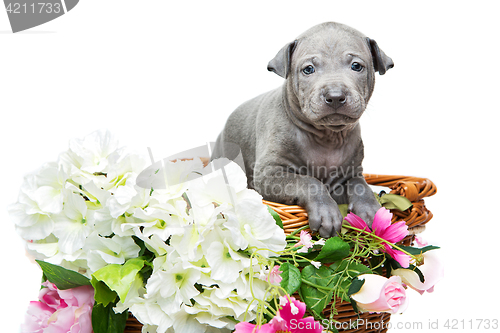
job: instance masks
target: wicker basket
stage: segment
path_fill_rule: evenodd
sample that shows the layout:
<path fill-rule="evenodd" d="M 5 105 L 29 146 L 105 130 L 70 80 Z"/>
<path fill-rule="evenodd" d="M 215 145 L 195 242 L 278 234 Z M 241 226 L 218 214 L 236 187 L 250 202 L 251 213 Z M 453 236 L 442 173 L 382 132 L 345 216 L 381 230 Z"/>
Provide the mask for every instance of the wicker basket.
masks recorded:
<path fill-rule="evenodd" d="M 368 184 L 386 187 L 390 189 L 390 193 L 397 194 L 406 197 L 412 202 L 413 206 L 409 209 L 403 212 L 396 210 L 392 210 L 393 216 L 392 223 L 403 220 L 408 224 L 409 235 L 401 242 L 407 245 L 411 244 L 415 235 L 425 230 L 425 224 L 431 219 L 433 215 L 425 206 L 423 198 L 431 196 L 436 193 L 436 187 L 433 182 L 428 179 L 415 177 L 383 175 L 365 174 L 364 176 Z M 380 333 L 387 332 L 387 325 L 390 319 L 390 314 L 386 313 L 360 313 L 359 315 L 355 313 L 350 303 L 341 301 L 337 301 L 335 307 L 339 313 L 333 317 L 338 322 L 339 332 L 353 332 Z M 278 213 L 282 220 L 286 234 L 289 234 L 308 223 L 307 214 L 304 208 L 297 206 L 290 206 L 263 200 L 268 205 Z M 127 321 L 125 332 L 130 333 L 141 333 L 142 325 L 131 315 Z M 357 323 L 355 322 L 363 323 L 357 328 L 347 328 L 349 323 Z M 325 308 L 324 315 L 328 318 L 332 306 Z"/>

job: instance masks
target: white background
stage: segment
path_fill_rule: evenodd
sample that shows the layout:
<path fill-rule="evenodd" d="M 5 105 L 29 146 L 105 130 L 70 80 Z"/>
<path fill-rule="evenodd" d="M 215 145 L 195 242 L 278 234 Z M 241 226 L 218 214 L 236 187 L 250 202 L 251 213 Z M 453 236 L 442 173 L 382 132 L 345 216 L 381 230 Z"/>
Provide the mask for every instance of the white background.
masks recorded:
<path fill-rule="evenodd" d="M 382 1 L 187 1 L 175 3 L 166 1 L 84 0 L 67 14 L 53 21 L 22 33 L 11 34 L 7 14 L 0 9 L 0 48 L 1 172 L 2 176 L 0 217 L 3 239 L 1 245 L 2 332 L 17 332 L 29 302 L 37 297 L 42 272 L 24 256 L 23 244 L 6 212 L 7 205 L 15 201 L 23 175 L 56 158 L 67 146 L 69 139 L 83 136 L 97 129 L 110 129 L 122 143 L 146 154 L 150 146 L 157 160 L 215 139 L 229 114 L 242 102 L 282 84 L 282 79 L 266 70 L 267 63 L 282 46 L 313 25 L 327 21 L 336 21 L 350 25 L 377 41 L 379 45 L 395 62 L 395 68 L 377 79 L 375 92 L 362 121 L 365 150 L 364 172 L 428 177 L 436 183 L 439 193 L 425 202 L 435 216 L 423 236 L 442 248 L 442 258 L 446 265 L 446 278 L 436 286 L 434 293 L 421 295 L 409 290 L 410 305 L 405 314 L 393 316 L 393 326 L 421 324 L 423 329 L 408 329 L 407 332 L 435 332 L 427 328 L 430 322 L 438 322 L 441 332 L 447 319 L 473 320 L 474 327 L 463 331 L 476 332 L 477 319 L 499 319 L 498 260 L 498 144 L 499 47 L 498 36 L 500 28 L 495 1 L 420 1 L 416 2 Z"/>

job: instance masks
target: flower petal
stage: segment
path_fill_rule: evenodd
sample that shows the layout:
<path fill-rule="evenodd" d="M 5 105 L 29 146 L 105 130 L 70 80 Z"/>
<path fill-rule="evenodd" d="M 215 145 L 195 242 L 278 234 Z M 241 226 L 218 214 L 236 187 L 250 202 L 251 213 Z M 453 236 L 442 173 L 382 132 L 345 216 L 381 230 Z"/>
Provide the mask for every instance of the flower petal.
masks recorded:
<path fill-rule="evenodd" d="M 306 304 L 297 300 L 293 297 L 290 297 L 291 301 L 292 301 L 295 308 L 292 310 L 291 304 L 288 301 L 288 297 L 286 303 L 280 311 L 279 309 L 279 314 L 285 321 L 289 323 L 291 320 L 295 320 L 295 321 L 300 319 L 304 316 L 306 309 Z"/>
<path fill-rule="evenodd" d="M 393 249 L 385 243 L 385 252 L 387 253 L 395 260 L 404 268 L 408 268 L 411 260 L 411 257 L 401 251 Z"/>
<path fill-rule="evenodd" d="M 368 304 L 376 301 L 381 296 L 381 291 L 387 280 L 385 277 L 379 275 L 371 274 L 365 274 L 358 276 L 359 279 L 365 281 L 363 285 L 359 291 L 351 296 L 355 301 L 359 303 Z"/>
<path fill-rule="evenodd" d="M 360 229 L 365 230 L 365 228 L 368 232 L 372 232 L 372 231 L 365 222 L 365 221 L 358 216 L 353 213 L 349 213 L 345 218 L 346 222 L 347 220 L 351 226 Z"/>
<path fill-rule="evenodd" d="M 405 237 L 407 236 L 408 232 L 408 227 L 404 221 L 400 221 L 391 225 L 386 229 L 379 235 L 378 236 L 392 243 L 396 243 L 400 241 Z"/>
<path fill-rule="evenodd" d="M 374 221 L 373 222 L 372 227 L 375 232 L 376 235 L 379 236 L 391 225 L 392 214 L 390 211 L 383 207 L 381 207 L 376 213 L 374 217 Z"/>
<path fill-rule="evenodd" d="M 444 275 L 444 269 L 436 253 L 433 253 L 433 251 L 429 251 L 423 254 L 424 258 L 424 264 L 418 267 L 424 276 L 425 280 L 422 284 L 417 273 L 410 269 L 397 269 L 392 272 L 393 275 L 400 276 L 403 282 L 415 290 L 422 294 L 426 291 L 432 293 L 434 285 L 441 280 Z"/>
<path fill-rule="evenodd" d="M 241 322 L 237 324 L 236 324 L 235 328 L 236 330 L 232 333 L 274 333 L 276 332 L 273 327 L 272 324 L 265 324 L 263 325 L 259 328 L 256 327 L 256 325 L 248 323 L 249 322 Z"/>

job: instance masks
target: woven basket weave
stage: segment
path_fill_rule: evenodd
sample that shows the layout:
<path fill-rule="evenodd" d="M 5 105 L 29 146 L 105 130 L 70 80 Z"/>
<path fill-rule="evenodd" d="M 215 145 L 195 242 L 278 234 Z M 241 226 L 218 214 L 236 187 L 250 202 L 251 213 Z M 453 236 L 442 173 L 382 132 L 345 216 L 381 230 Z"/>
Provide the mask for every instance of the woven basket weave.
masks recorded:
<path fill-rule="evenodd" d="M 423 198 L 431 196 L 436 193 L 436 187 L 433 182 L 428 179 L 415 177 L 366 174 L 364 176 L 368 184 L 386 187 L 390 189 L 390 193 L 400 195 L 407 198 L 412 202 L 413 206 L 409 209 L 403 212 L 398 210 L 390 210 L 393 214 L 392 223 L 403 220 L 408 224 L 409 235 L 401 242 L 406 245 L 411 244 L 415 235 L 425 230 L 425 224 L 431 219 L 433 215 L 425 206 Z M 390 319 L 390 314 L 386 313 L 360 313 L 359 315 L 355 313 L 350 303 L 341 301 L 337 301 L 334 306 L 338 313 L 334 316 L 334 320 L 340 322 L 335 327 L 340 327 L 339 332 L 354 333 L 354 332 L 381 333 L 387 332 L 387 325 Z M 308 224 L 307 213 L 303 207 L 285 205 L 264 200 L 264 203 L 268 205 L 278 213 L 282 220 L 286 235 L 298 229 Z M 136 320 L 131 314 L 126 325 L 125 332 L 130 333 L 140 333 L 143 325 Z M 323 314 L 328 318 L 331 311 L 331 306 L 326 308 Z M 356 327 L 348 328 L 347 323 L 357 323 L 355 322 L 363 323 Z"/>

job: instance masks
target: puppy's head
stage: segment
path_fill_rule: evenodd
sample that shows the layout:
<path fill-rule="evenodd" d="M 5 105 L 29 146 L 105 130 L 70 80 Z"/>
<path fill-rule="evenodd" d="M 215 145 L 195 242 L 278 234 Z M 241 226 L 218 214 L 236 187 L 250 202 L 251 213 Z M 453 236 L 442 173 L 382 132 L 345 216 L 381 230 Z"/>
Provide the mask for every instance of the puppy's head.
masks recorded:
<path fill-rule="evenodd" d="M 268 69 L 287 79 L 287 91 L 290 102 L 297 107 L 293 108 L 299 118 L 309 123 L 319 129 L 327 129 L 335 131 L 340 131 L 354 127 L 364 111 L 373 91 L 374 83 L 374 73 L 378 71 L 381 75 L 394 66 L 393 61 L 380 49 L 375 41 L 363 35 L 359 32 L 345 25 L 329 22 L 314 27 L 305 32 L 294 41 L 286 45 L 278 53 L 268 64 Z"/>

